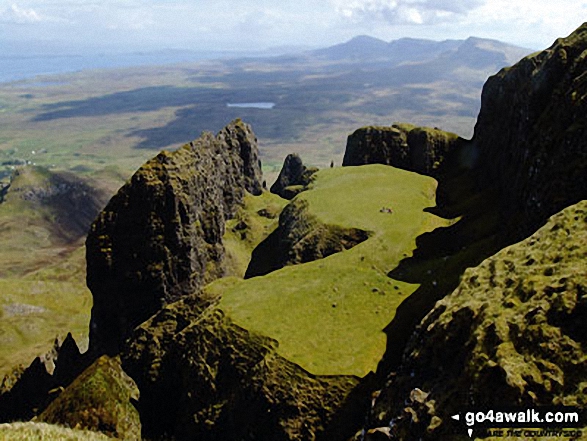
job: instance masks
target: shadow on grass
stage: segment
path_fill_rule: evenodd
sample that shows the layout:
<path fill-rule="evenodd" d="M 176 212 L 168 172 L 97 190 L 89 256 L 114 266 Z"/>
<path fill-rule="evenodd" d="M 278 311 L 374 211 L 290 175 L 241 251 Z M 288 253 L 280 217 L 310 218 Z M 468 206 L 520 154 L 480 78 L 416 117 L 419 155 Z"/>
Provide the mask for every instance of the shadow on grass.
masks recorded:
<path fill-rule="evenodd" d="M 530 223 L 530 227 L 521 230 L 518 225 L 529 225 L 511 213 L 505 216 L 498 196 L 491 190 L 476 190 L 474 171 L 467 171 L 459 175 L 447 176 L 439 178 L 437 206 L 427 211 L 445 218 L 459 218 L 458 222 L 448 227 L 440 228 L 420 236 L 416 240 L 417 247 L 412 256 L 401 261 L 399 265 L 387 274 L 392 278 L 410 283 L 421 284 L 419 288 L 398 307 L 394 318 L 384 330 L 387 336 L 387 345 L 386 352 L 379 365 L 377 372 L 379 380 L 383 380 L 390 372 L 395 371 L 401 362 L 405 347 L 416 327 L 434 306 L 436 302 L 453 292 L 459 284 L 461 277 L 467 268 L 476 266 L 502 249 L 529 236 L 544 223 Z"/>

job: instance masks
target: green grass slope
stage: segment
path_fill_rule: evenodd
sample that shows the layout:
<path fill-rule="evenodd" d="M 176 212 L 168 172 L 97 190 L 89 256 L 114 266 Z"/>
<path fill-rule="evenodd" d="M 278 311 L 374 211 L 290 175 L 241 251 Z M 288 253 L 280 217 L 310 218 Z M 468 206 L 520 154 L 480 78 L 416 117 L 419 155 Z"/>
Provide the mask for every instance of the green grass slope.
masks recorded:
<path fill-rule="evenodd" d="M 338 374 L 362 376 L 375 369 L 385 350 L 386 340 L 382 330 L 391 320 L 398 305 L 419 286 L 391 279 L 385 275 L 414 250 L 416 237 L 439 226 L 447 225 L 448 221 L 424 212 L 425 208 L 435 205 L 436 181 L 431 178 L 382 165 L 369 166 L 337 168 L 319 171 L 311 189 L 297 196 L 308 202 L 309 212 L 325 225 L 362 229 L 371 233 L 369 239 L 351 249 L 305 264 L 289 266 L 264 276 L 245 280 L 233 278 L 221 279 L 208 286 L 208 292 L 223 294 L 220 306 L 239 326 L 272 337 L 279 342 L 278 353 L 316 375 L 333 375 Z M 393 213 L 381 212 L 383 207 L 392 209 Z"/>
<path fill-rule="evenodd" d="M 30 422 L 24 423 L 0 424 L 0 439 L 8 441 L 104 441 L 113 439 L 101 434 L 85 430 L 76 430 L 48 424 L 44 423 L 37 423 Z"/>
<path fill-rule="evenodd" d="M 244 199 L 242 208 L 238 210 L 233 219 L 229 219 L 226 224 L 226 231 L 223 237 L 223 243 L 226 249 L 227 269 L 227 275 L 232 276 L 243 277 L 245 273 L 255 247 L 277 227 L 279 214 L 288 201 L 285 200 L 274 194 L 264 191 L 259 197 L 246 193 Z"/>
<path fill-rule="evenodd" d="M 68 173 L 57 172 L 34 166 L 26 166 L 14 170 L 9 187 L 3 191 L 0 197 L 0 377 L 17 364 L 28 365 L 35 357 L 50 350 L 56 336 L 64 336 L 69 330 L 83 346 L 87 336 L 91 305 L 91 295 L 85 284 L 85 265 L 83 241 L 87 227 L 107 198 L 105 191 L 96 186 L 95 182 L 78 178 Z"/>

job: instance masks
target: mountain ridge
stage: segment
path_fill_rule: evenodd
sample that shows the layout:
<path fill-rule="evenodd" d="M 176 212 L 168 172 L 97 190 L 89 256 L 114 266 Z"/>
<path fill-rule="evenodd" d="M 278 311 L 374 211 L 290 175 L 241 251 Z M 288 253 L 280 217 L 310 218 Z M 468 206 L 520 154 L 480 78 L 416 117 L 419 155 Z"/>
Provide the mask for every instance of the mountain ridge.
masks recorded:
<path fill-rule="evenodd" d="M 296 258 L 282 269 L 250 279 L 221 278 L 226 218 L 239 217 L 231 232 L 245 240 L 249 227 L 243 196 L 245 189 L 262 194 L 254 133 L 239 121 L 231 124 L 215 138 L 209 134 L 173 153 L 160 153 L 137 173 L 99 216 L 88 240 L 88 280 L 96 302 L 92 323 L 107 332 L 94 335 L 93 357 L 108 352 L 121 355 L 123 365 L 142 391 L 137 405 L 145 437 L 214 440 L 223 439 L 329 440 L 370 439 L 459 439 L 448 428 L 449 415 L 437 406 L 457 396 L 464 407 L 470 398 L 489 397 L 492 405 L 505 398 L 519 404 L 554 403 L 568 397 L 572 404 L 587 405 L 584 389 L 586 371 L 575 366 L 586 361 L 580 345 L 584 342 L 585 295 L 581 269 L 585 261 L 585 204 L 570 206 L 586 196 L 587 152 L 583 71 L 587 37 L 587 23 L 570 36 L 488 79 L 474 136 L 470 141 L 440 130 L 406 124 L 361 129 L 349 137 L 346 166 L 317 171 L 304 189 L 283 210 L 279 225 L 288 239 L 276 244 L 293 250 L 301 242 L 303 253 L 315 246 L 311 262 Z M 306 232 L 317 218 L 321 228 L 351 226 L 371 234 L 352 247 L 322 254 L 322 243 Z M 474 38 L 464 48 L 474 53 L 485 50 Z M 176 160 L 193 154 L 206 165 L 201 174 L 197 161 Z M 208 207 L 211 217 L 197 217 L 199 206 Z M 195 197 L 195 190 L 204 190 L 211 200 Z M 176 254 L 188 269 L 173 267 Z M 212 262 L 212 278 L 204 278 L 208 261 Z M 147 209 L 124 211 L 139 202 Z M 122 217 L 120 232 L 109 234 Z M 390 167 L 386 164 L 416 170 L 420 174 Z M 254 206 L 258 216 L 273 215 Z M 541 228 L 549 216 L 566 207 Z M 45 375 L 38 359 L 33 366 Z M 378 359 L 377 373 L 368 372 Z M 481 350 L 471 350 L 479 339 Z M 388 323 L 383 336 L 380 323 Z M 472 354 L 479 360 L 464 362 Z M 490 289 L 494 301 L 487 304 Z"/>

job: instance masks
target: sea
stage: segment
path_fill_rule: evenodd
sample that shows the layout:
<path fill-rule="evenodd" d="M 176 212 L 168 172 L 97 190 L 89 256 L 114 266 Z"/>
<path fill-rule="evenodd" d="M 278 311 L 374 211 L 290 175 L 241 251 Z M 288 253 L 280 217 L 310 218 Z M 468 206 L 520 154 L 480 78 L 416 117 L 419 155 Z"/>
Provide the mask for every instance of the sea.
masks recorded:
<path fill-rule="evenodd" d="M 234 54 L 223 52 L 210 52 L 178 51 L 165 51 L 138 53 L 106 54 L 78 55 L 28 55 L 0 54 L 0 83 L 12 82 L 22 80 L 28 80 L 40 75 L 50 75 L 70 73 L 86 70 L 120 68 L 140 66 L 151 66 L 195 62 L 210 59 L 215 59 L 235 56 Z"/>

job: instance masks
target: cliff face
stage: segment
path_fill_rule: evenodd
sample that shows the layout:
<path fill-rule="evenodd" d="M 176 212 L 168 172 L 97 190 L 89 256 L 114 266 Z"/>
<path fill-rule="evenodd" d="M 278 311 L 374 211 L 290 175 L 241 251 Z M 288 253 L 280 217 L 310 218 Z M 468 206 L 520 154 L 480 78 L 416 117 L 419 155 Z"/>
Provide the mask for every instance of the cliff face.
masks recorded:
<path fill-rule="evenodd" d="M 584 389 L 587 360 L 585 352 L 587 305 L 585 291 L 587 248 L 587 202 L 583 201 L 552 217 L 547 224 L 523 242 L 504 249 L 475 268 L 466 271 L 457 289 L 437 304 L 418 327 L 408 343 L 400 369 L 389 378 L 373 410 L 374 425 L 384 426 L 391 425 L 399 439 L 450 439 L 451 427 L 450 416 L 471 405 L 494 409 L 503 405 L 532 407 L 547 405 L 587 406 Z"/>
<path fill-rule="evenodd" d="M 121 344 L 130 331 L 166 304 L 195 291 L 204 284 L 223 275 L 224 248 L 222 243 L 225 221 L 233 215 L 242 201 L 245 191 L 255 194 L 261 193 L 261 174 L 256 139 L 249 126 L 238 120 L 225 127 L 216 137 L 208 133 L 172 153 L 163 152 L 142 166 L 111 200 L 92 225 L 86 241 L 87 269 L 87 282 L 94 298 L 90 331 L 90 348 L 98 353 L 117 353 Z"/>
<path fill-rule="evenodd" d="M 465 141 L 454 134 L 434 128 L 416 127 L 409 124 L 395 124 L 390 127 L 367 127 L 359 129 L 349 136 L 342 166 L 352 166 L 377 163 L 393 166 L 427 175 L 434 176 L 438 174 L 449 153 L 454 150 Z"/>
<path fill-rule="evenodd" d="M 506 211 L 521 210 L 527 220 L 531 222 L 548 217 L 570 204 L 575 203 L 587 196 L 587 123 L 585 117 L 587 113 L 587 82 L 584 74 L 587 67 L 585 52 L 587 48 L 587 23 L 567 38 L 559 39 L 547 50 L 525 58 L 511 68 L 504 69 L 489 79 L 483 88 L 481 109 L 476 126 L 473 141 L 479 153 L 479 166 L 482 185 L 498 187 L 502 196 L 502 204 Z"/>

